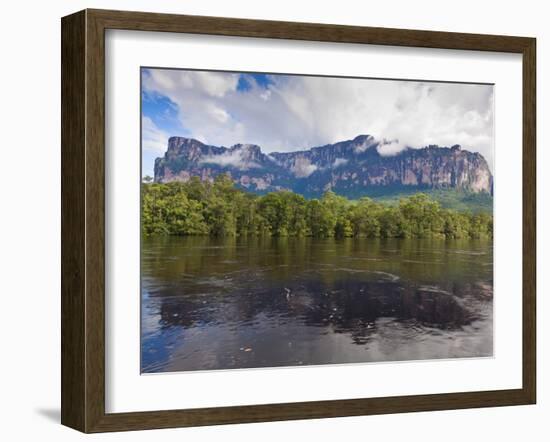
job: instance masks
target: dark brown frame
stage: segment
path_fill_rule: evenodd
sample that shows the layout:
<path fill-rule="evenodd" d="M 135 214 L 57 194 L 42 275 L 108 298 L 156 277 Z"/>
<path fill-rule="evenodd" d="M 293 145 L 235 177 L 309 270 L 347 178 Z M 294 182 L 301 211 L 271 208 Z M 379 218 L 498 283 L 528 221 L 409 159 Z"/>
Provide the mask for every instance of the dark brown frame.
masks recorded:
<path fill-rule="evenodd" d="M 61 420 L 63 424 L 84 432 L 99 432 L 345 416 L 529 404 L 536 402 L 536 53 L 536 42 L 534 38 L 286 22 L 100 10 L 85 10 L 62 18 L 62 358 L 62 399 Z M 105 200 L 105 133 L 104 34 L 106 29 L 136 30 L 349 43 L 519 53 L 523 59 L 523 383 L 520 389 L 308 402 L 107 414 L 105 408 L 105 306 L 104 302 Z"/>

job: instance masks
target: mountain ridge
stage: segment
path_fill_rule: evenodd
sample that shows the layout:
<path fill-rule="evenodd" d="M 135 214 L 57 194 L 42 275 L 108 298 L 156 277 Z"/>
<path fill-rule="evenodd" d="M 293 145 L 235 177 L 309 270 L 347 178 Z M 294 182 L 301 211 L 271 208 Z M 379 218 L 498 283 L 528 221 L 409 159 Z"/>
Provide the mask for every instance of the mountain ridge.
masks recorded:
<path fill-rule="evenodd" d="M 360 135 L 352 139 L 297 151 L 264 153 L 259 145 L 251 144 L 236 144 L 230 147 L 207 145 L 193 138 L 179 137 L 169 137 L 166 155 L 155 160 L 154 182 L 186 181 L 195 175 L 210 182 L 220 173 L 228 173 L 238 187 L 257 193 L 282 190 L 289 190 L 311 197 L 318 196 L 329 190 L 347 196 L 357 197 L 390 189 L 453 189 L 477 193 L 484 192 L 492 194 L 493 178 L 485 158 L 480 153 L 464 150 L 458 145 L 447 147 L 431 145 L 418 149 L 406 147 L 400 152 L 393 155 L 383 155 L 378 151 L 385 144 L 370 135 Z"/>

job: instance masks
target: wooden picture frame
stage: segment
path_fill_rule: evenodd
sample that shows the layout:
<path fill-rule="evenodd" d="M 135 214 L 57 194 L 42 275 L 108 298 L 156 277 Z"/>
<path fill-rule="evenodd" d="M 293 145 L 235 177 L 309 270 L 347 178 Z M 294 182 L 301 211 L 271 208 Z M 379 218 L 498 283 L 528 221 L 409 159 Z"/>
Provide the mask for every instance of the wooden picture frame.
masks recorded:
<path fill-rule="evenodd" d="M 300 419 L 530 404 L 536 401 L 536 125 L 536 41 L 532 38 L 302 23 L 99 10 L 85 10 L 62 18 L 62 349 L 62 424 L 84 432 L 99 432 Z M 501 52 L 522 54 L 523 66 L 523 216 L 523 384 L 519 389 L 324 401 L 124 413 L 106 413 L 105 408 L 105 114 L 105 33 L 107 29 L 151 31 L 346 43 Z"/>

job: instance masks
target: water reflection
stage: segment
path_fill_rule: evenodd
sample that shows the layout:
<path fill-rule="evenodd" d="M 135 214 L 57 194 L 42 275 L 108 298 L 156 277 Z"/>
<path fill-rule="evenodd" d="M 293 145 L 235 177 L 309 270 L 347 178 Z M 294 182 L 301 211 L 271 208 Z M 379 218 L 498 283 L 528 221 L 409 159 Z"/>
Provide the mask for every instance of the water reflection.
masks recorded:
<path fill-rule="evenodd" d="M 168 238 L 144 240 L 142 264 L 142 371 L 149 372 L 396 360 L 483 356 L 492 355 L 492 246 L 490 242 L 476 241 L 257 239 Z"/>

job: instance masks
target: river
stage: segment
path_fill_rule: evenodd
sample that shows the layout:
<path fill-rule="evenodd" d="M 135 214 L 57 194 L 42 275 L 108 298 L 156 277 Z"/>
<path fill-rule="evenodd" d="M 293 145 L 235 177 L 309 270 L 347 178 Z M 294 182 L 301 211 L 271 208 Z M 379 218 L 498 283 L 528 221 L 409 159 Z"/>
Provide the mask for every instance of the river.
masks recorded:
<path fill-rule="evenodd" d="M 348 239 L 269 238 L 149 237 L 142 240 L 141 373 L 414 360 L 492 356 L 493 350 L 493 268 L 492 241 L 486 240 Z"/>

